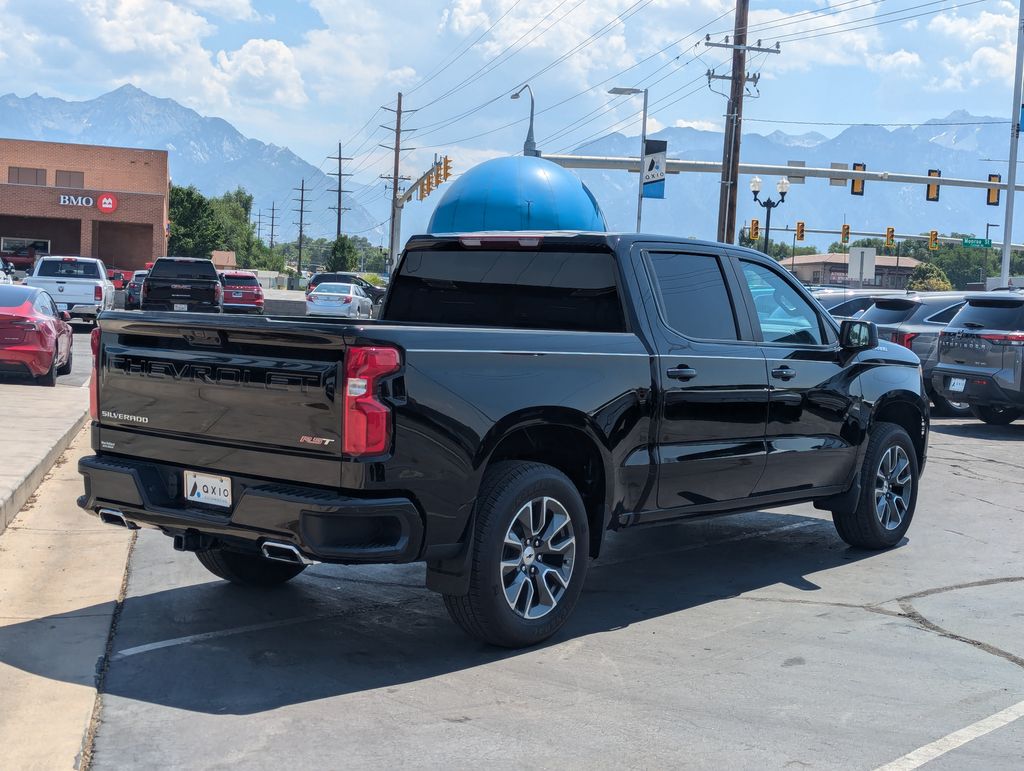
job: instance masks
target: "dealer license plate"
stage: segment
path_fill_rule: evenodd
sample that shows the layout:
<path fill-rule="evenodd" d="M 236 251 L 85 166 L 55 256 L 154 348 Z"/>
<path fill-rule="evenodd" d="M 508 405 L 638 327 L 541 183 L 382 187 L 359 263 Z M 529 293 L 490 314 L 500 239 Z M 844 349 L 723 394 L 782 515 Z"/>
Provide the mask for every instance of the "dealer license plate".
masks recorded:
<path fill-rule="evenodd" d="M 966 378 L 951 378 L 949 382 L 949 387 L 950 391 L 955 392 L 962 392 L 965 390 L 966 382 Z"/>
<path fill-rule="evenodd" d="M 244 294 L 240 291 L 235 291 L 233 292 L 232 293 L 232 297 L 237 298 L 241 298 Z"/>
<path fill-rule="evenodd" d="M 68 304 L 66 303 L 58 303 L 57 306 L 58 310 L 63 311 L 67 310 L 68 308 Z"/>
<path fill-rule="evenodd" d="M 188 311 L 188 304 L 176 303 L 173 306 L 174 311 Z"/>
<path fill-rule="evenodd" d="M 205 504 L 229 508 L 231 504 L 231 477 L 210 475 L 186 470 L 184 474 L 184 487 L 187 500 Z"/>

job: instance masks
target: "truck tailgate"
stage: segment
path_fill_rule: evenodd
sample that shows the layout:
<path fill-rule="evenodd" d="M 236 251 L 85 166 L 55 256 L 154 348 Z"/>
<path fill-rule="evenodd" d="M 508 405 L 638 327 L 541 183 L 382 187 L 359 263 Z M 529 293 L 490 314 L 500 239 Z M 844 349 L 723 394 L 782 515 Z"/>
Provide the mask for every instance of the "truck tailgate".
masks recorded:
<path fill-rule="evenodd" d="M 343 327 L 298 329 L 294 321 L 286 326 L 265 318 L 257 325 L 246 319 L 156 313 L 142 320 L 128 319 L 126 314 L 106 315 L 100 322 L 102 346 L 99 383 L 100 440 L 108 449 L 166 460 L 194 452 L 196 459 L 216 459 L 224 470 L 253 453 L 271 453 L 289 468 L 304 468 L 297 460 L 330 459 L 336 485 L 341 439 L 341 404 L 335 400 L 339 365 L 344 355 Z M 202 444 L 204 449 L 182 450 L 188 441 Z"/>
<path fill-rule="evenodd" d="M 95 290 L 99 280 L 87 279 L 40 277 L 29 277 L 23 282 L 27 285 L 42 289 L 50 295 L 61 310 L 77 305 L 97 305 Z"/>

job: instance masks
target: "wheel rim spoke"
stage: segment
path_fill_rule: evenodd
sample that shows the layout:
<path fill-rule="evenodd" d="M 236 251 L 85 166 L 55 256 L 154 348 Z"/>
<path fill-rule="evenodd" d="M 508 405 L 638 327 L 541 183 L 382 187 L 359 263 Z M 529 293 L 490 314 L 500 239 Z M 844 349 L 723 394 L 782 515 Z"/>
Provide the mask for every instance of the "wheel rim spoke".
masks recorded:
<path fill-rule="evenodd" d="M 913 490 L 913 475 L 909 456 L 902 446 L 895 445 L 888 448 L 880 459 L 876 473 L 875 496 L 875 511 L 877 519 L 884 529 L 891 530 L 899 528 L 906 519 Z"/>
<path fill-rule="evenodd" d="M 550 613 L 558 604 L 570 583 L 575 559 L 576 540 L 571 518 L 563 505 L 556 499 L 546 496 L 533 499 L 521 506 L 509 525 L 504 538 L 499 570 L 508 605 L 518 615 L 527 619 L 538 619 Z"/>

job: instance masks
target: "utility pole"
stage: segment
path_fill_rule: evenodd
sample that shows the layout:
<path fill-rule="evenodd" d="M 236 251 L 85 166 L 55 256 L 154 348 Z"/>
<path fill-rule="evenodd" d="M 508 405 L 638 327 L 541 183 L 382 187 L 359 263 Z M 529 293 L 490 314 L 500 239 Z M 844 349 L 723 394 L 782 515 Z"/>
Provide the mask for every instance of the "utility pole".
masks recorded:
<path fill-rule="evenodd" d="M 276 202 L 272 202 L 271 213 L 270 226 L 269 249 L 273 250 L 275 243 L 276 209 Z"/>
<path fill-rule="evenodd" d="M 745 71 L 747 51 L 780 53 L 778 44 L 773 48 L 762 48 L 758 39 L 756 46 L 747 46 L 747 35 L 749 0 L 738 0 L 735 15 L 733 42 L 715 43 L 706 40 L 704 44 L 710 47 L 731 48 L 733 52 L 731 76 L 727 76 L 731 83 L 726 113 L 726 123 L 724 133 L 722 171 L 717 239 L 721 242 L 734 243 L 735 233 L 743 102 L 746 83 L 751 82 L 756 86 L 758 76 L 749 77 Z M 708 72 L 709 80 L 727 78 Z"/>
<path fill-rule="evenodd" d="M 1004 287 L 1009 286 L 1012 235 L 1015 191 L 1017 170 L 1018 147 L 1024 108 L 1022 104 L 1022 78 L 1024 78 L 1024 1 L 1019 6 L 1019 13 L 1017 35 L 1016 61 L 1014 81 L 1013 102 L 1011 115 L 1013 122 L 1011 129 L 1007 179 L 1006 200 L 1000 281 L 1000 285 Z"/>
<path fill-rule="evenodd" d="M 343 173 L 342 168 L 343 161 L 352 160 L 352 157 L 344 157 L 342 154 L 342 142 L 338 143 L 338 156 L 330 157 L 338 161 L 338 168 L 337 172 L 330 172 L 330 174 L 338 177 L 338 185 L 337 189 L 332 191 L 337 193 L 337 203 L 335 207 L 330 207 L 336 211 L 336 239 L 341 237 L 342 230 L 342 212 L 351 209 L 342 205 L 343 200 L 342 195 L 347 192 L 352 191 L 343 189 L 343 178 L 353 175 L 349 173 Z"/>
<path fill-rule="evenodd" d="M 292 209 L 299 213 L 299 221 L 295 224 L 299 227 L 298 236 L 297 249 L 298 253 L 297 260 L 297 273 L 298 281 L 301 282 L 302 274 L 302 257 L 304 230 L 304 217 L 307 212 L 305 208 L 305 188 L 304 179 L 301 180 L 300 188 L 294 189 L 300 192 L 300 196 L 299 201 L 300 205 L 298 209 Z"/>
<path fill-rule="evenodd" d="M 382 107 L 384 109 L 395 113 L 395 125 L 393 129 L 387 125 L 381 127 L 394 131 L 394 145 L 380 145 L 393 151 L 393 172 L 391 176 L 381 175 L 384 179 L 390 179 L 392 188 L 391 214 L 389 238 L 388 273 L 392 271 L 396 261 L 398 247 L 400 239 L 400 218 L 401 212 L 399 183 L 404 179 L 400 174 L 400 157 L 402 150 L 412 148 L 402 148 L 402 135 L 403 97 L 402 93 L 398 91 L 396 108 Z M 407 110 L 404 112 L 414 112 L 414 110 Z"/>
<path fill-rule="evenodd" d="M 258 210 L 257 231 L 257 240 L 262 242 L 262 209 Z"/>

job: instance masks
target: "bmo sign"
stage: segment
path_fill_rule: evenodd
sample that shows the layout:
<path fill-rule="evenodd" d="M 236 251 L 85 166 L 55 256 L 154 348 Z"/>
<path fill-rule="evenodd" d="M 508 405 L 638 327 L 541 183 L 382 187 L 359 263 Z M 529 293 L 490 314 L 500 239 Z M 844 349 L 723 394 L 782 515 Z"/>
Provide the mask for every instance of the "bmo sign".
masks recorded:
<path fill-rule="evenodd" d="M 104 213 L 112 213 L 116 211 L 118 207 L 118 199 L 114 194 L 108 193 L 103 193 L 96 197 L 85 195 L 78 195 L 60 194 L 58 201 L 59 205 L 65 206 L 86 207 L 91 207 L 95 206 L 98 210 Z"/>

